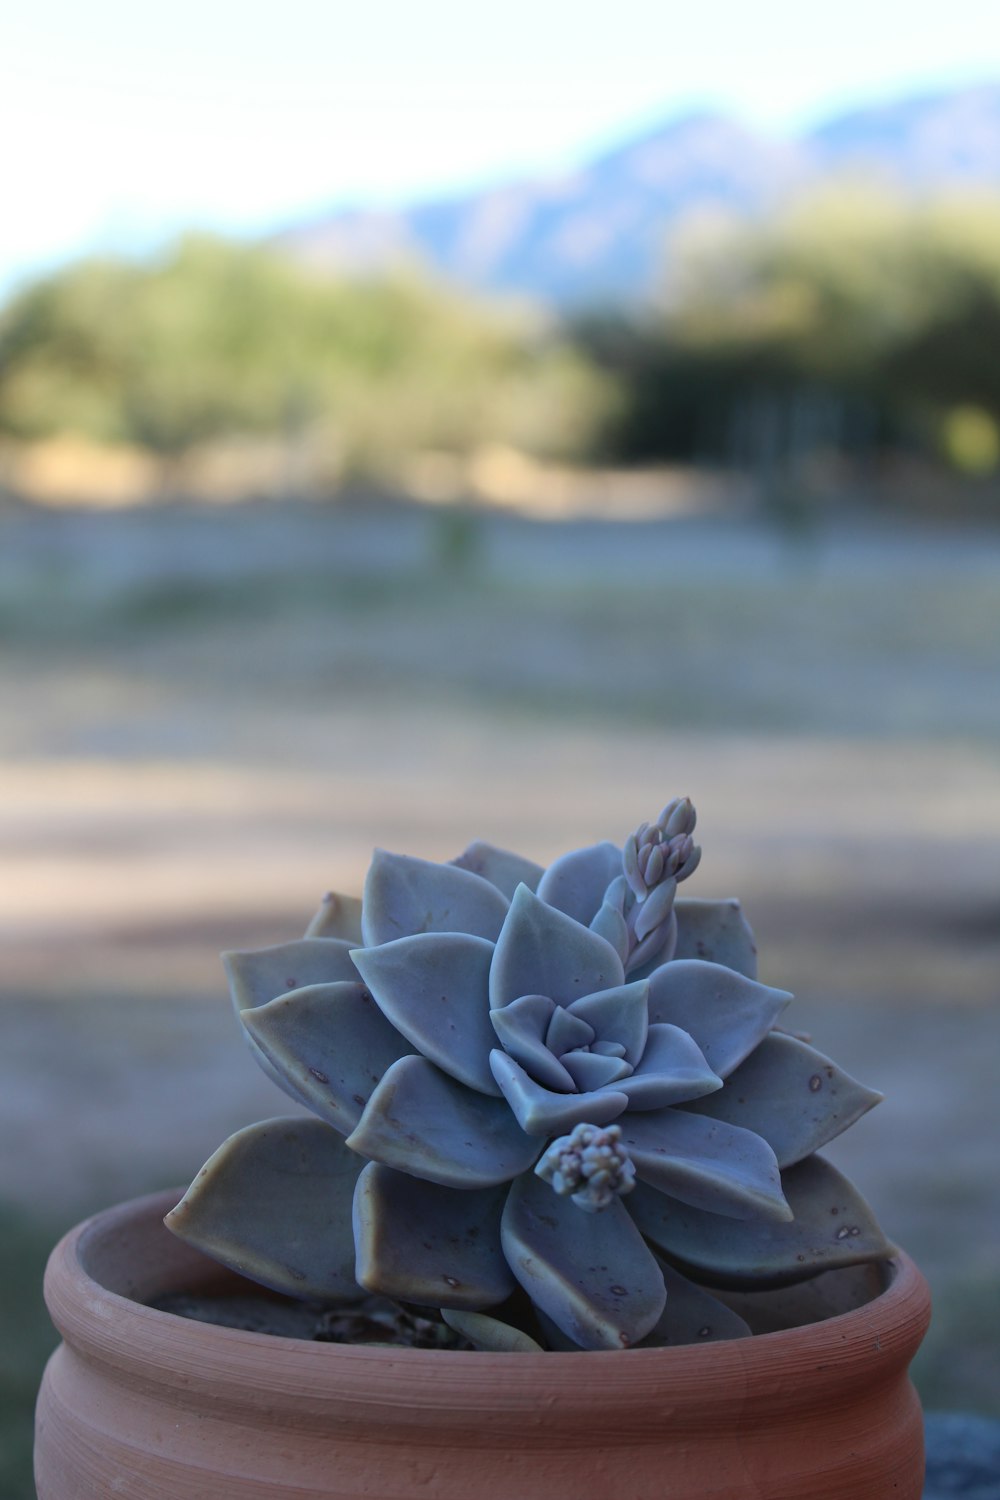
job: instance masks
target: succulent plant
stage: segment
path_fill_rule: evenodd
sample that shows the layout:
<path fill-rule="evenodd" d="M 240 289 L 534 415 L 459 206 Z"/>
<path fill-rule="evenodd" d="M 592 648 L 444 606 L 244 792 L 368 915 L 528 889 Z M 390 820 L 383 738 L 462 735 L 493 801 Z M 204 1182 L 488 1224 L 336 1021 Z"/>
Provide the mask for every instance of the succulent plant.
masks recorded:
<path fill-rule="evenodd" d="M 233 999 L 252 1052 L 274 1081 L 308 1112 L 249 1126 L 220 1146 L 166 1222 L 175 1233 L 248 1277 L 293 1296 L 343 1305 L 378 1294 L 409 1307 L 431 1308 L 473 1347 L 595 1349 L 746 1335 L 749 1328 L 724 1302 L 725 1291 L 790 1285 L 829 1269 L 885 1258 L 892 1251 L 857 1191 L 817 1152 L 880 1098 L 778 1023 L 791 995 L 757 982 L 755 944 L 738 902 L 679 899 L 677 889 L 699 864 L 691 801 L 677 798 L 619 846 L 606 842 L 565 854 L 547 868 L 479 841 L 444 865 L 376 850 L 360 899 L 328 895 L 302 941 L 224 956 Z"/>

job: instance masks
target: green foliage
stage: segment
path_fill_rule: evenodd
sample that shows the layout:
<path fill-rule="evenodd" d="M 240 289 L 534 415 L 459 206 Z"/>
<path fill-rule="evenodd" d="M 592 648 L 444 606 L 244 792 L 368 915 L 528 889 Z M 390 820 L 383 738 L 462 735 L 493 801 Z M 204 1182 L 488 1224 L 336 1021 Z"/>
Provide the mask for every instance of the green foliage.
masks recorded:
<path fill-rule="evenodd" d="M 655 321 L 593 320 L 577 328 L 583 345 L 603 368 L 622 380 L 628 393 L 613 445 L 624 456 L 729 457 L 762 465 L 819 447 L 846 449 L 915 441 L 969 472 L 989 470 L 1000 400 L 1000 197 L 968 194 L 915 202 L 868 183 L 841 183 L 800 199 L 766 222 L 701 217 L 682 226 L 674 241 L 666 304 Z"/>
<path fill-rule="evenodd" d="M 27 439 L 73 431 L 99 441 L 128 441 L 171 459 L 198 444 L 232 433 L 313 434 L 343 467 L 372 473 L 390 469 L 399 455 L 422 447 L 462 451 L 487 438 L 521 442 L 538 450 L 571 451 L 587 438 L 589 421 L 601 409 L 605 389 L 597 374 L 536 319 L 491 307 L 411 274 L 354 282 L 311 275 L 272 251 L 193 236 L 156 264 L 94 259 L 71 267 L 26 289 L 0 315 L 0 432 Z"/>

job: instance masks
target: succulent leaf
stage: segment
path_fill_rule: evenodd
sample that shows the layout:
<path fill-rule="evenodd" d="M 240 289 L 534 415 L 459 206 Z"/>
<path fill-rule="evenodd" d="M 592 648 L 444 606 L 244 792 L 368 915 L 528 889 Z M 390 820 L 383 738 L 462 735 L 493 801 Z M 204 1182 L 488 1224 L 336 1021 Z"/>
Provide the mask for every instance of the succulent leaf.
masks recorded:
<path fill-rule="evenodd" d="M 557 1093 L 541 1086 L 506 1052 L 495 1049 L 490 1058 L 494 1076 L 520 1127 L 532 1137 L 561 1135 L 573 1129 L 575 1125 L 587 1122 L 598 1125 L 607 1124 L 616 1119 L 628 1105 L 628 1097 L 611 1086 L 600 1091 L 577 1093 Z"/>
<path fill-rule="evenodd" d="M 670 1108 L 653 1113 L 628 1114 L 619 1121 L 623 1144 L 628 1150 L 640 1181 L 688 1205 L 740 1220 L 760 1217 L 785 1221 L 792 1215 L 783 1195 L 777 1161 L 769 1145 L 751 1131 Z"/>
<path fill-rule="evenodd" d="M 513 1058 L 538 1082 L 547 1088 L 565 1092 L 573 1092 L 573 1079 L 547 1045 L 546 1038 L 549 1024 L 556 1009 L 554 1002 L 547 997 L 533 995 L 522 997 L 508 1005 L 490 1012 L 491 1021 L 504 1050 Z"/>
<path fill-rule="evenodd" d="M 564 854 L 547 868 L 537 885 L 537 893 L 540 899 L 588 927 L 602 906 L 608 886 L 622 874 L 622 850 L 613 843 L 606 841 Z"/>
<path fill-rule="evenodd" d="M 654 1327 L 663 1310 L 666 1295 L 661 1270 L 619 1199 L 601 1212 L 584 1218 L 570 1200 L 558 1197 L 538 1178 L 527 1174 L 512 1185 L 503 1214 L 501 1233 L 504 1251 L 513 1272 L 534 1303 L 578 1346 L 587 1349 L 619 1349 L 634 1346 Z"/>
<path fill-rule="evenodd" d="M 297 1298 L 350 1299 L 362 1296 L 354 1275 L 355 1254 L 350 1205 L 363 1161 L 346 1147 L 341 1136 L 323 1121 L 305 1118 L 279 1118 L 249 1126 L 228 1138 L 210 1158 L 178 1205 L 165 1217 L 165 1225 L 182 1240 L 250 1279 Z"/>
<path fill-rule="evenodd" d="M 451 861 L 453 865 L 487 879 L 510 901 L 518 885 L 524 883 L 530 890 L 535 891 L 544 872 L 543 867 L 520 855 L 500 848 L 481 840 L 475 840 L 461 854 Z"/>
<path fill-rule="evenodd" d="M 356 1276 L 362 1288 L 404 1301 L 444 1308 L 476 1310 L 502 1303 L 516 1286 L 501 1247 L 500 1219 L 507 1192 L 505 1187 L 460 1192 L 403 1174 L 371 1161 L 359 1175 L 353 1203 L 354 1238 L 357 1247 Z"/>
<path fill-rule="evenodd" d="M 470 1342 L 478 1351 L 506 1353 L 543 1353 L 542 1346 L 522 1330 L 482 1313 L 442 1309 L 442 1319 L 450 1327 Z"/>
<path fill-rule="evenodd" d="M 263 1005 L 293 990 L 317 984 L 358 980 L 358 973 L 350 957 L 351 946 L 347 941 L 331 938 L 304 938 L 292 942 L 258 949 L 223 953 L 222 959 L 229 981 L 232 1000 L 237 1013 Z"/>
<path fill-rule="evenodd" d="M 529 1169 L 537 1157 L 540 1146 L 521 1129 L 504 1102 L 467 1089 L 421 1056 L 406 1056 L 391 1065 L 375 1087 L 358 1124 L 348 1140 L 351 1149 L 368 1158 L 422 1179 L 452 1188 L 469 1189 L 498 1185 Z"/>
<path fill-rule="evenodd" d="M 700 959 L 733 969 L 751 979 L 757 979 L 757 950 L 753 934 L 738 900 L 701 900 L 678 897 L 674 907 L 678 923 L 675 959 Z"/>
<path fill-rule="evenodd" d="M 491 882 L 453 864 L 441 864 L 376 849 L 364 885 L 362 928 L 365 945 L 371 947 L 420 933 L 459 932 L 494 941 L 498 935 L 508 910 L 508 901 Z"/>
<path fill-rule="evenodd" d="M 657 1324 L 640 1343 L 639 1347 L 674 1347 L 749 1337 L 752 1331 L 743 1318 L 706 1290 L 682 1275 L 667 1262 L 656 1256 L 664 1278 L 667 1294 L 666 1306 Z"/>
<path fill-rule="evenodd" d="M 241 1014 L 247 1032 L 271 1066 L 289 1084 L 289 1092 L 345 1136 L 353 1130 L 378 1080 L 393 1062 L 413 1049 L 388 1021 L 361 982 L 342 981 L 334 984 L 308 986 Z"/>
<path fill-rule="evenodd" d="M 566 1007 L 556 1006 L 545 1034 L 545 1045 L 555 1058 L 574 1049 L 588 1046 L 595 1038 L 595 1031 L 585 1019 L 573 1016 Z"/>
<path fill-rule="evenodd" d="M 722 965 L 696 960 L 676 959 L 658 968 L 650 978 L 650 1022 L 676 1024 L 694 1039 L 714 1072 L 724 1080 L 768 1034 L 773 1024 L 792 998 L 788 992 L 766 987 Z"/>
<path fill-rule="evenodd" d="M 544 994 L 562 1006 L 591 993 L 623 985 L 624 975 L 621 960 L 608 942 L 545 902 L 521 885 L 515 893 L 498 938 L 490 973 L 490 1003 L 497 1009 L 525 995 Z"/>
<path fill-rule="evenodd" d="M 496 1039 L 489 1013 L 489 975 L 494 946 L 488 940 L 455 932 L 434 932 L 398 939 L 375 948 L 352 950 L 354 962 L 388 1020 L 426 1057 L 471 1089 L 497 1097 L 499 1092 L 488 1063 Z"/>
<path fill-rule="evenodd" d="M 894 1250 L 880 1230 L 871 1211 L 857 1190 L 826 1159 L 814 1154 L 782 1174 L 784 1193 L 794 1217 L 784 1224 L 768 1219 L 741 1222 L 685 1205 L 640 1182 L 630 1196 L 627 1207 L 641 1231 L 675 1261 L 693 1270 L 699 1279 L 723 1287 L 748 1288 L 787 1285 L 829 1269 L 888 1258 Z"/>
<path fill-rule="evenodd" d="M 583 997 L 567 1007 L 569 1015 L 586 1021 L 593 1029 L 597 1042 L 616 1042 L 623 1046 L 625 1059 L 634 1067 L 641 1060 L 646 1045 L 649 1022 L 649 989 L 647 981 L 639 981 Z"/>
<path fill-rule="evenodd" d="M 631 1075 L 631 1066 L 622 1059 L 596 1053 L 589 1050 L 575 1050 L 564 1054 L 560 1060 L 572 1077 L 577 1090 L 584 1091 L 613 1086 L 617 1081 Z"/>
<path fill-rule="evenodd" d="M 689 1108 L 701 1114 L 752 1130 L 770 1144 L 782 1169 L 790 1167 L 835 1138 L 881 1100 L 881 1095 L 856 1081 L 824 1055 L 794 1037 L 772 1032 L 730 1076 L 726 1088 L 717 1094 L 690 1104 Z"/>
<path fill-rule="evenodd" d="M 631 953 L 631 940 L 624 914 L 629 888 L 624 875 L 620 875 L 607 887 L 602 904 L 589 924 L 590 929 L 606 939 L 618 954 L 624 965 Z"/>
<path fill-rule="evenodd" d="M 630 1110 L 658 1110 L 670 1105 L 699 1098 L 722 1088 L 722 1080 L 712 1071 L 700 1049 L 686 1032 L 675 1026 L 659 1023 L 649 1027 L 646 1045 L 642 1058 L 630 1077 L 621 1080 L 613 1086 L 628 1096 Z"/>
<path fill-rule="evenodd" d="M 350 947 L 346 942 L 329 938 L 306 938 L 293 942 L 252 950 L 227 952 L 221 955 L 229 982 L 231 996 L 238 1018 L 243 1021 L 243 1013 L 269 1003 L 275 998 L 298 988 L 318 983 L 357 981 L 358 975 L 349 957 Z M 283 1092 L 298 1103 L 309 1105 L 286 1071 L 275 1066 L 243 1025 L 243 1033 L 252 1056 L 259 1067 Z"/>
<path fill-rule="evenodd" d="M 358 898 L 331 891 L 325 894 L 305 933 L 306 938 L 315 937 L 341 939 L 355 946 L 362 941 L 361 926 L 362 900 Z"/>

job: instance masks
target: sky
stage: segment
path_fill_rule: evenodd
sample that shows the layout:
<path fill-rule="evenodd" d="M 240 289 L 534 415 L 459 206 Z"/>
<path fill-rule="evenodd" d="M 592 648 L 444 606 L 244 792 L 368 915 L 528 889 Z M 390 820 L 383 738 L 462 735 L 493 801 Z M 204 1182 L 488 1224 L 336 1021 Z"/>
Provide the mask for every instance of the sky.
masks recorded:
<path fill-rule="evenodd" d="M 169 7 L 140 6 L 131 0 L 35 0 L 5 7 L 0 33 L 0 293 L 72 256 L 96 250 L 140 252 L 191 226 L 254 235 L 341 204 L 411 201 L 527 174 L 561 171 L 645 128 L 695 108 L 715 106 L 774 132 L 792 132 L 843 108 L 921 90 L 1000 79 L 1000 0 L 838 0 L 837 5 L 805 6 L 798 0 L 594 0 L 506 0 L 503 6 L 456 0 L 173 0 Z"/>

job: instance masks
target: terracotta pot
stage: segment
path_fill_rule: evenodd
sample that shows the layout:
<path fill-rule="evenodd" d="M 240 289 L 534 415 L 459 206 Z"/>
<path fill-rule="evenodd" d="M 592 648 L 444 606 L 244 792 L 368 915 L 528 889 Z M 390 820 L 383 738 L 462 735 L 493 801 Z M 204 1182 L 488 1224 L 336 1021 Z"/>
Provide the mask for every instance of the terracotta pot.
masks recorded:
<path fill-rule="evenodd" d="M 823 1322 L 741 1340 L 681 1348 L 598 1353 L 495 1354 L 362 1348 L 307 1342 L 201 1324 L 143 1306 L 144 1300 L 171 1291 L 220 1289 L 236 1280 L 168 1234 L 159 1221 L 179 1195 L 169 1192 L 122 1205 L 78 1226 L 53 1252 L 46 1279 L 47 1305 L 65 1341 L 49 1362 L 39 1399 L 36 1468 L 39 1500 L 286 1500 L 347 1500 L 696 1500 L 919 1500 L 923 1476 L 922 1413 L 906 1371 L 929 1320 L 926 1282 L 905 1255 L 886 1269 L 883 1292 L 865 1306 Z"/>

